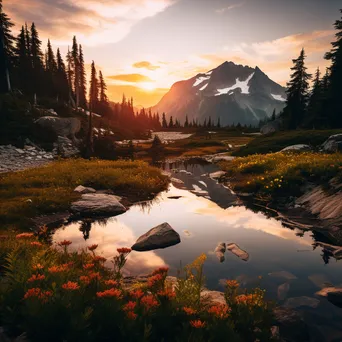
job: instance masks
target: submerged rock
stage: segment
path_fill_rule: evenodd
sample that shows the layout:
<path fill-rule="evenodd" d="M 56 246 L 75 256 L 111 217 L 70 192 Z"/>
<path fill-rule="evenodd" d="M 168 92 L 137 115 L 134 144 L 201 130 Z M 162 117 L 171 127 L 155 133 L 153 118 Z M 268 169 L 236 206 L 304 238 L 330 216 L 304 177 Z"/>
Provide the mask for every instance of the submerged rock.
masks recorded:
<path fill-rule="evenodd" d="M 285 283 L 281 285 L 278 288 L 277 292 L 278 298 L 279 300 L 283 300 L 285 299 L 290 288 L 290 284 L 289 283 Z"/>
<path fill-rule="evenodd" d="M 80 200 L 79 200 L 71 204 L 71 211 L 74 213 L 84 217 L 101 216 L 112 216 L 124 213 L 127 209 L 119 202 L 120 198 L 116 196 L 105 194 L 83 194 Z"/>
<path fill-rule="evenodd" d="M 288 280 L 292 280 L 297 279 L 297 277 L 291 273 L 287 271 L 281 271 L 277 272 L 273 272 L 268 274 L 269 276 L 279 278 L 283 278 Z"/>
<path fill-rule="evenodd" d="M 338 307 L 342 308 L 342 287 L 328 287 L 316 292 L 316 295 L 322 296 L 327 298 L 329 302 Z"/>
<path fill-rule="evenodd" d="M 309 306 L 307 307 L 317 308 L 320 302 L 319 300 L 314 298 L 305 296 L 300 296 L 302 297 L 295 297 L 287 299 L 284 306 L 290 308 L 295 308 L 303 306 Z"/>
<path fill-rule="evenodd" d="M 226 244 L 224 242 L 220 242 L 222 243 L 219 243 L 215 249 L 215 251 L 214 251 L 218 259 L 221 263 L 224 262 L 225 259 L 224 254 L 226 251 Z"/>
<path fill-rule="evenodd" d="M 169 247 L 177 244 L 181 242 L 179 234 L 167 223 L 162 224 L 157 226 L 153 228 L 146 233 L 139 237 L 135 244 L 132 246 L 132 250 L 139 251 L 147 251 Z"/>
<path fill-rule="evenodd" d="M 249 257 L 249 254 L 245 251 L 241 249 L 238 245 L 234 243 L 231 243 L 227 245 L 227 250 L 228 250 L 240 258 L 241 260 L 248 261 Z"/>
<path fill-rule="evenodd" d="M 96 193 L 96 190 L 90 187 L 85 187 L 81 185 L 77 186 L 74 190 L 74 192 L 77 192 L 82 194 L 95 193 Z"/>

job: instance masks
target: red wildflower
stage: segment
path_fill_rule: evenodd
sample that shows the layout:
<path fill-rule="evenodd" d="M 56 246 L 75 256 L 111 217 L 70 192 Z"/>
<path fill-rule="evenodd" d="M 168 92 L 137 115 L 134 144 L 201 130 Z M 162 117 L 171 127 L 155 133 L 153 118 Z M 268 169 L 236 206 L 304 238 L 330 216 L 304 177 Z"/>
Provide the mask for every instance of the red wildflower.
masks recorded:
<path fill-rule="evenodd" d="M 193 315 L 197 313 L 197 311 L 189 307 L 183 307 L 183 311 L 188 315 L 191 316 L 189 315 Z"/>
<path fill-rule="evenodd" d="M 70 245 L 73 243 L 69 240 L 64 240 L 58 243 L 58 245 L 62 247 L 62 246 L 66 246 L 65 247 Z"/>
<path fill-rule="evenodd" d="M 167 274 L 169 270 L 169 268 L 167 267 L 161 267 L 153 271 L 152 275 L 163 274 Z"/>
<path fill-rule="evenodd" d="M 34 241 L 30 243 L 31 246 L 36 247 L 42 247 L 43 246 L 42 243 L 41 243 L 37 241 Z"/>
<path fill-rule="evenodd" d="M 105 283 L 105 285 L 110 286 L 117 286 L 118 284 L 118 282 L 114 280 L 110 279 L 111 280 L 107 280 L 103 283 Z"/>
<path fill-rule="evenodd" d="M 119 299 L 122 297 L 122 291 L 117 289 L 111 288 L 113 289 L 106 290 L 102 292 L 97 292 L 96 294 L 98 298 L 107 298 L 111 297 Z"/>
<path fill-rule="evenodd" d="M 175 292 L 170 289 L 164 289 L 166 290 L 162 290 L 157 293 L 159 296 L 164 297 L 168 299 L 172 299 L 175 298 L 176 294 Z"/>
<path fill-rule="evenodd" d="M 145 307 L 146 311 L 150 311 L 149 310 L 158 306 L 159 306 L 159 302 L 157 301 L 153 295 L 147 295 L 141 298 L 141 304 Z"/>
<path fill-rule="evenodd" d="M 135 320 L 137 318 L 137 314 L 136 314 L 132 311 L 128 311 L 126 314 L 126 315 L 129 320 Z"/>
<path fill-rule="evenodd" d="M 118 248 L 117 251 L 119 254 L 127 254 L 131 252 L 131 249 L 129 248 Z"/>
<path fill-rule="evenodd" d="M 44 266 L 39 263 L 37 264 L 32 266 L 32 269 L 35 270 L 40 270 L 44 268 Z"/>
<path fill-rule="evenodd" d="M 95 256 L 93 259 L 94 262 L 105 262 L 107 259 L 101 256 Z"/>
<path fill-rule="evenodd" d="M 99 244 L 94 244 L 90 246 L 88 246 L 88 250 L 91 251 L 93 251 L 97 249 L 98 245 Z"/>
<path fill-rule="evenodd" d="M 81 282 L 87 285 L 89 284 L 91 280 L 90 279 L 88 276 L 80 276 L 80 282 Z"/>
<path fill-rule="evenodd" d="M 98 280 L 98 281 L 102 279 L 102 277 L 99 272 L 91 272 L 93 273 L 89 273 L 89 276 L 90 280 Z"/>
<path fill-rule="evenodd" d="M 92 263 L 87 263 L 89 264 L 86 264 L 82 267 L 86 270 L 88 270 L 94 268 L 94 264 Z"/>
<path fill-rule="evenodd" d="M 43 303 L 47 302 L 48 298 L 52 296 L 53 295 L 52 291 L 43 291 L 39 288 L 32 288 L 28 290 L 27 291 L 24 296 L 24 299 L 35 298 L 40 299 Z"/>
<path fill-rule="evenodd" d="M 16 237 L 16 239 L 29 239 L 35 236 L 34 235 L 33 233 L 20 233 L 22 234 L 17 234 Z"/>
<path fill-rule="evenodd" d="M 208 313 L 211 314 L 217 318 L 222 319 L 223 319 L 227 318 L 231 310 L 228 306 L 224 305 L 217 305 L 213 306 L 208 309 Z"/>
<path fill-rule="evenodd" d="M 66 290 L 75 291 L 73 290 L 78 290 L 80 287 L 77 282 L 73 282 L 69 281 L 68 282 L 62 285 L 62 288 Z"/>
<path fill-rule="evenodd" d="M 133 311 L 135 308 L 137 303 L 132 301 L 129 301 L 128 303 L 123 306 L 123 310 L 126 311 Z"/>
<path fill-rule="evenodd" d="M 48 271 L 51 273 L 61 273 L 67 271 L 68 267 L 67 263 L 62 265 L 57 266 L 53 266 L 49 268 L 48 267 Z"/>
<path fill-rule="evenodd" d="M 164 278 L 161 274 L 157 274 L 149 278 L 148 279 L 148 287 L 152 287 L 161 282 L 165 279 Z"/>
<path fill-rule="evenodd" d="M 140 289 L 137 289 L 137 290 L 130 292 L 130 295 L 132 298 L 139 299 L 144 296 L 144 292 Z"/>
<path fill-rule="evenodd" d="M 229 288 L 234 289 L 239 287 L 239 283 L 235 280 L 227 280 L 227 282 L 226 283 Z"/>
<path fill-rule="evenodd" d="M 190 320 L 190 325 L 195 328 L 204 328 L 205 326 L 205 322 L 203 322 L 200 320 L 192 320 L 191 322 Z"/>
<path fill-rule="evenodd" d="M 40 281 L 45 279 L 45 275 L 35 274 L 33 275 L 26 281 L 30 283 L 31 282 Z"/>

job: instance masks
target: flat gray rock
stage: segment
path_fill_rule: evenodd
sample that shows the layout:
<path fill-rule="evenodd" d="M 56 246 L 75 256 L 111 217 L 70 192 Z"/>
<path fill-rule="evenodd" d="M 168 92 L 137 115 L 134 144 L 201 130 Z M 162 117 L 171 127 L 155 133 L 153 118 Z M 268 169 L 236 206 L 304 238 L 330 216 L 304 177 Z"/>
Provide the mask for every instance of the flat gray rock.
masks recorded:
<path fill-rule="evenodd" d="M 127 210 L 119 201 L 120 198 L 116 196 L 105 194 L 83 194 L 80 200 L 79 200 L 71 204 L 71 211 L 76 214 L 87 217 L 98 216 L 112 216 L 117 215 L 123 213 Z"/>
<path fill-rule="evenodd" d="M 181 242 L 179 234 L 167 223 L 162 224 L 157 226 L 153 228 L 146 233 L 139 237 L 135 244 L 132 246 L 132 250 L 139 251 L 147 251 L 169 247 L 177 244 Z"/>
<path fill-rule="evenodd" d="M 285 148 L 280 151 L 282 152 L 299 152 L 312 151 L 312 149 L 309 145 L 303 144 L 299 144 L 295 145 L 292 145 Z"/>
<path fill-rule="evenodd" d="M 241 260 L 248 261 L 249 257 L 249 254 L 245 251 L 241 249 L 238 245 L 234 243 L 229 243 L 231 244 L 227 244 L 227 250 L 228 250 L 240 258 Z"/>
<path fill-rule="evenodd" d="M 302 297 L 295 297 L 287 299 L 287 300 L 284 305 L 285 307 L 290 308 L 295 308 L 299 307 L 304 306 L 315 308 L 319 305 L 320 301 L 317 299 L 310 297 L 304 296 L 300 296 Z"/>
<path fill-rule="evenodd" d="M 74 190 L 74 192 L 81 193 L 81 194 L 96 193 L 96 190 L 90 187 L 85 187 L 81 185 L 77 186 Z"/>

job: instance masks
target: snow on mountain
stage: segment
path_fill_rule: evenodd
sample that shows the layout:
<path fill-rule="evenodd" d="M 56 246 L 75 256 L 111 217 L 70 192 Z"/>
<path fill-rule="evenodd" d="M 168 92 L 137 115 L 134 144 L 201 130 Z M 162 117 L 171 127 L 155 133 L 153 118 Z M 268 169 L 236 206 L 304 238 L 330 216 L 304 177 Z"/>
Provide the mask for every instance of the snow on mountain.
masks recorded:
<path fill-rule="evenodd" d="M 168 117 L 172 116 L 184 123 L 186 115 L 190 120 L 194 118 L 202 121 L 210 116 L 215 122 L 219 117 L 222 124 L 225 125 L 236 123 L 257 125 L 260 120 L 271 116 L 273 111 L 280 112 L 284 107 L 286 99 L 285 89 L 281 86 L 273 81 L 257 67 L 253 68 L 247 66 L 237 65 L 232 62 L 225 62 L 216 68 L 204 73 L 199 74 L 187 80 L 176 82 L 160 101 L 157 105 L 153 107 L 153 111 L 165 112 Z"/>

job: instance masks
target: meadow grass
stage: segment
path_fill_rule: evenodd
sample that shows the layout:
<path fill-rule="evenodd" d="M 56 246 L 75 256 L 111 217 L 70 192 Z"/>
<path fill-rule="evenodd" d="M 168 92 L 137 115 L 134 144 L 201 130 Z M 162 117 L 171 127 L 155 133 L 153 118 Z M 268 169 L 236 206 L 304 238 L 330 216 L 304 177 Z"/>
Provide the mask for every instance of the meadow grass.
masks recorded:
<path fill-rule="evenodd" d="M 336 134 L 341 133 L 341 130 L 297 130 L 293 131 L 289 131 L 279 132 L 273 134 L 260 136 L 255 138 L 247 144 L 247 146 L 241 148 L 233 152 L 233 155 L 241 157 L 246 156 L 253 154 L 265 154 L 279 151 L 288 146 L 299 144 L 307 144 L 315 148 L 320 145 L 328 138 L 332 135 Z"/>
<path fill-rule="evenodd" d="M 237 158 L 230 162 L 222 162 L 220 165 L 223 170 L 227 171 L 227 179 L 235 191 L 274 196 L 279 195 L 297 196 L 301 194 L 301 186 L 308 182 L 319 184 L 328 185 L 330 180 L 336 176 L 340 181 L 342 177 L 342 154 L 338 153 L 332 154 L 327 154 L 308 152 L 302 153 L 275 153 L 263 155 L 260 154 Z"/>
<path fill-rule="evenodd" d="M 45 166 L 13 173 L 0 174 L 0 220 L 3 228 L 10 226 L 21 228 L 29 228 L 31 223 L 30 219 L 38 215 L 68 210 L 72 202 L 80 196 L 72 191 L 79 185 L 92 187 L 98 190 L 112 190 L 118 195 L 123 195 L 132 201 L 147 199 L 166 188 L 168 183 L 167 177 L 161 175 L 160 170 L 150 166 L 146 163 L 141 161 L 115 161 L 70 159 L 53 162 Z"/>

